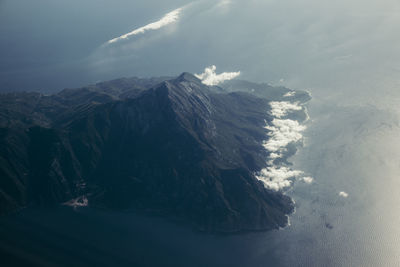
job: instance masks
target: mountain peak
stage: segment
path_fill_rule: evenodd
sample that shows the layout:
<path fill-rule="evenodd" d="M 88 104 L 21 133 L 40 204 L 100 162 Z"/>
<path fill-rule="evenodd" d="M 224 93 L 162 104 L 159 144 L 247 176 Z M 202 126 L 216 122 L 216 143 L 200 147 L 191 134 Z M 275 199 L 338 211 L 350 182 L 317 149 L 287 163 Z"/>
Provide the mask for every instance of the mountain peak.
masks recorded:
<path fill-rule="evenodd" d="M 0 214 L 28 205 L 51 205 L 86 198 L 91 207 L 142 210 L 171 215 L 190 221 L 200 229 L 207 231 L 232 232 L 246 230 L 266 230 L 281 227 L 287 224 L 287 214 L 294 210 L 290 197 L 267 190 L 253 173 L 265 167 L 267 155 L 263 146 L 267 134 L 264 127 L 268 114 L 268 100 L 250 94 L 219 92 L 204 84 L 192 74 L 185 72 L 176 78 L 167 78 L 140 80 L 134 78 L 111 81 L 78 89 L 64 91 L 59 94 L 34 98 L 26 93 L 22 102 L 18 96 L 0 97 L 0 147 L 8 147 L 0 151 L 0 173 L 4 182 L 0 186 Z"/>
<path fill-rule="evenodd" d="M 201 83 L 201 80 L 197 78 L 197 77 L 192 74 L 187 72 L 184 72 L 175 79 L 178 81 L 185 81 L 197 83 Z"/>

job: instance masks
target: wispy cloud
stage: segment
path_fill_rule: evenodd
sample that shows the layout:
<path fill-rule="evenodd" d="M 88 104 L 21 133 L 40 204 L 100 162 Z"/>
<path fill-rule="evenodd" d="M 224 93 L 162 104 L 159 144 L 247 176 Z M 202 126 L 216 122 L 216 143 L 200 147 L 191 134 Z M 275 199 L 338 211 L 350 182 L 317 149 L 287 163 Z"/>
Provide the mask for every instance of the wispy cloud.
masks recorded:
<path fill-rule="evenodd" d="M 134 30 L 130 32 L 110 40 L 106 43 L 111 44 L 125 39 L 129 39 L 129 37 L 136 35 L 145 33 L 147 31 L 153 30 L 157 30 L 161 28 L 176 22 L 178 21 L 181 13 L 183 9 L 183 7 L 176 9 L 168 13 L 159 20 Z"/>
<path fill-rule="evenodd" d="M 195 76 L 201 80 L 202 80 L 202 84 L 203 83 L 210 86 L 217 85 L 225 81 L 234 79 L 240 75 L 240 71 L 236 72 L 224 72 L 220 74 L 216 74 L 216 67 L 217 66 L 213 65 L 205 69 L 203 74 L 195 74 Z"/>

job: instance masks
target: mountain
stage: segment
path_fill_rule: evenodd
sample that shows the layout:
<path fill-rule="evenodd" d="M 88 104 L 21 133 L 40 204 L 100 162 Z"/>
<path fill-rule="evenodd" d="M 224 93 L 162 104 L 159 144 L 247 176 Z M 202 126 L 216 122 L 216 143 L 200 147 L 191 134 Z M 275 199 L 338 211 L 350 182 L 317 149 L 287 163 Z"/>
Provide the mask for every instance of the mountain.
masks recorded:
<path fill-rule="evenodd" d="M 223 232 L 253 231 L 275 229 L 287 225 L 287 215 L 293 211 L 293 204 L 290 198 L 279 192 L 268 190 L 253 174 L 265 167 L 268 155 L 261 143 L 268 138 L 264 122 L 272 120 L 268 103 L 291 91 L 285 88 L 276 88 L 239 81 L 235 85 L 232 81 L 220 87 L 208 87 L 188 72 L 174 78 L 154 78 L 150 79 L 126 78 L 97 84 L 78 89 L 66 89 L 54 95 L 44 95 L 32 92 L 1 94 L 0 102 L 0 213 L 8 213 L 31 205 L 52 206 L 61 204 L 98 207 L 110 209 L 126 209 L 183 220 L 204 231 Z M 255 88 L 249 91 L 249 83 Z"/>

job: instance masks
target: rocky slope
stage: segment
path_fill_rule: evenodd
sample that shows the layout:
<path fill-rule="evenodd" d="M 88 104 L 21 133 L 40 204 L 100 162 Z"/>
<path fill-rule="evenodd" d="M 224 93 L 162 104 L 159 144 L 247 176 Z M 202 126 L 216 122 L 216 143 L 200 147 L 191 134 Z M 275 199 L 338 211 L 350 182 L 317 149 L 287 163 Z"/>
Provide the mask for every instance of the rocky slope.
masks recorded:
<path fill-rule="evenodd" d="M 255 178 L 254 173 L 264 168 L 268 155 L 261 143 L 266 139 L 265 122 L 271 119 L 268 110 L 268 102 L 282 96 L 289 89 L 269 87 L 243 82 L 227 83 L 221 87 L 208 87 L 190 73 L 184 73 L 176 78 L 140 79 L 135 78 L 115 80 L 78 89 L 67 89 L 57 94 L 47 96 L 35 93 L 0 94 L 0 213 L 6 213 L 31 205 L 51 206 L 66 203 L 74 205 L 86 205 L 116 209 L 130 209 L 182 219 L 205 231 L 230 232 L 273 229 L 287 225 L 287 216 L 293 209 L 292 201 L 283 194 L 265 189 L 262 183 Z"/>

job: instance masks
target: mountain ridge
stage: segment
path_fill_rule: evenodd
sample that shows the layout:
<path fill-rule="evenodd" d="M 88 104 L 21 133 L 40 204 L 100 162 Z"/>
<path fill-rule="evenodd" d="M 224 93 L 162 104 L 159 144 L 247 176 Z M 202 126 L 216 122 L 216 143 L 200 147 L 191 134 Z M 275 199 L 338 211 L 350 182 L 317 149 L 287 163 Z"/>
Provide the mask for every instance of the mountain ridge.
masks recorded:
<path fill-rule="evenodd" d="M 287 216 L 294 208 L 290 198 L 281 193 L 268 190 L 254 176 L 254 172 L 265 167 L 267 154 L 261 143 L 266 137 L 264 122 L 271 119 L 268 110 L 268 100 L 246 92 L 221 92 L 205 85 L 196 77 L 186 72 L 175 78 L 154 83 L 145 81 L 119 90 L 120 83 L 104 82 L 100 90 L 83 88 L 65 90 L 55 95 L 30 97 L 13 96 L 0 96 L 0 103 L 8 102 L 0 112 L 0 172 L 5 178 L 0 185 L 0 211 L 5 212 L 28 205 L 57 205 L 83 196 L 91 206 L 118 209 L 133 209 L 182 218 L 201 230 L 215 232 L 237 232 L 245 230 L 268 230 L 286 226 Z M 27 120 L 9 111 L 21 109 L 18 105 L 29 107 L 23 112 Z M 146 88 L 141 88 L 141 84 L 151 84 Z"/>

